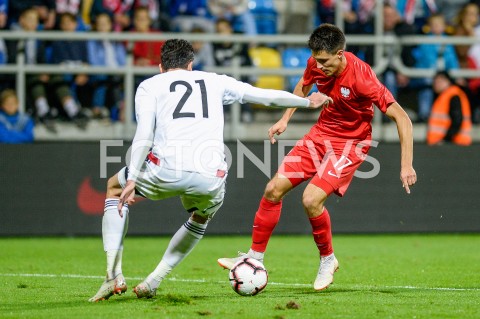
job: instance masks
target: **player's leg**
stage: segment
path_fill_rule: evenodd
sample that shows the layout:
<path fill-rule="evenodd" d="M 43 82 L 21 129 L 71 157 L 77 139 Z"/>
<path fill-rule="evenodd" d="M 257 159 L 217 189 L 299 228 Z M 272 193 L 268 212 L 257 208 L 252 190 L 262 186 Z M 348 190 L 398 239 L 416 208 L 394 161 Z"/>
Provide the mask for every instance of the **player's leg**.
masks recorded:
<path fill-rule="evenodd" d="M 316 170 L 306 143 L 301 139 L 284 159 L 278 171 L 272 179 L 267 185 L 255 216 L 252 231 L 252 243 L 250 249 L 247 254 L 239 253 L 239 257 L 229 258 L 222 258 L 218 259 L 219 265 L 227 269 L 231 269 L 236 262 L 242 258 L 247 257 L 251 257 L 263 262 L 265 251 L 270 238 L 280 218 L 283 197 L 292 189 L 315 174 Z"/>
<path fill-rule="evenodd" d="M 266 186 L 263 196 L 260 202 L 259 207 L 255 215 L 252 232 L 252 242 L 249 255 L 263 262 L 263 256 L 274 229 L 278 223 L 281 214 L 282 202 L 283 197 L 294 187 L 292 183 L 289 179 L 282 176 L 277 173 L 273 178 Z"/>
<path fill-rule="evenodd" d="M 170 241 L 168 246 L 160 262 L 152 273 L 148 275 L 146 279 L 135 287 L 134 290 L 138 298 L 151 298 L 156 295 L 156 291 L 163 280 L 181 261 L 185 259 L 203 237 L 205 231 L 208 223 L 208 218 L 193 213 L 189 219 L 179 228 Z"/>
<path fill-rule="evenodd" d="M 123 293 L 127 290 L 127 286 L 122 271 L 123 240 L 128 228 L 128 205 L 124 205 L 122 209 L 123 214 L 123 218 L 119 216 L 117 208 L 118 202 L 122 191 L 122 187 L 118 176 L 124 176 L 125 172 L 125 168 L 109 179 L 107 185 L 107 193 L 102 224 L 102 234 L 104 249 L 106 253 L 106 261 L 107 266 L 106 273 L 106 279 L 99 290 L 96 295 L 88 300 L 94 302 L 107 299 L 114 294 Z"/>
<path fill-rule="evenodd" d="M 185 185 L 191 185 L 190 190 L 197 188 L 197 195 L 182 195 L 181 197 L 183 206 L 188 212 L 192 212 L 191 216 L 178 230 L 171 239 L 167 248 L 160 262 L 154 271 L 141 283 L 133 289 L 139 299 L 143 297 L 150 298 L 156 295 L 156 291 L 163 280 L 179 263 L 185 259 L 203 237 L 209 221 L 222 205 L 225 193 L 225 186 L 226 176 L 219 178 L 207 178 L 195 173 L 188 173 L 184 181 Z"/>
<path fill-rule="evenodd" d="M 329 194 L 334 191 L 329 184 L 323 181 L 317 182 L 321 187 L 309 182 L 303 194 L 302 203 L 309 220 L 312 227 L 312 234 L 320 255 L 320 264 L 317 276 L 314 283 L 314 289 L 319 290 L 326 289 L 333 281 L 333 274 L 338 268 L 338 263 L 333 251 L 331 225 L 329 213 L 324 204 Z"/>
<path fill-rule="evenodd" d="M 264 255 L 270 238 L 280 218 L 283 198 L 294 186 L 290 180 L 277 173 L 267 185 L 260 203 L 254 219 L 252 231 L 252 243 L 248 253 L 239 253 L 239 257 L 227 258 L 221 258 L 217 260 L 220 266 L 227 269 L 231 269 L 236 262 L 243 258 L 248 257 L 255 258 L 263 263 Z"/>
<path fill-rule="evenodd" d="M 318 153 L 323 157 L 316 174 L 304 191 L 302 202 L 312 227 L 312 232 L 314 240 L 318 248 L 320 256 L 320 264 L 317 276 L 313 286 L 317 290 L 322 290 L 327 288 L 333 281 L 334 272 L 338 269 L 338 262 L 333 252 L 331 226 L 330 217 L 328 211 L 323 205 L 330 194 L 335 193 L 342 197 L 349 185 L 354 175 L 355 171 L 365 158 L 366 151 L 368 151 L 368 147 L 359 147 L 347 141 L 343 142 L 326 142 L 318 147 Z"/>

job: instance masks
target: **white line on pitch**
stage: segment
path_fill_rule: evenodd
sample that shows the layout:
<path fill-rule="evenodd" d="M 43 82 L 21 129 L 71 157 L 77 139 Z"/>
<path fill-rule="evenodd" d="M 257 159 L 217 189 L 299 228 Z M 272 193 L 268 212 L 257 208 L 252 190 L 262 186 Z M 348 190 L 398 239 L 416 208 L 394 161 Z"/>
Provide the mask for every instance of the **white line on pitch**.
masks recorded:
<path fill-rule="evenodd" d="M 463 288 L 441 287 L 430 287 L 408 286 L 384 286 L 362 285 L 340 285 L 343 287 L 349 287 L 353 289 L 396 289 L 419 290 L 451 291 L 480 291 L 480 288 Z M 93 279 L 104 279 L 104 276 L 71 274 L 32 274 L 0 273 L 0 277 L 31 277 L 64 278 Z M 170 281 L 185 282 L 202 283 L 213 282 L 205 279 L 184 279 L 173 277 L 165 279 Z M 312 284 L 292 283 L 286 283 L 270 282 L 267 284 L 271 285 L 293 287 L 310 287 Z M 143 280 L 143 277 L 125 277 L 129 280 Z M 226 282 L 220 281 L 216 283 L 224 283 Z"/>

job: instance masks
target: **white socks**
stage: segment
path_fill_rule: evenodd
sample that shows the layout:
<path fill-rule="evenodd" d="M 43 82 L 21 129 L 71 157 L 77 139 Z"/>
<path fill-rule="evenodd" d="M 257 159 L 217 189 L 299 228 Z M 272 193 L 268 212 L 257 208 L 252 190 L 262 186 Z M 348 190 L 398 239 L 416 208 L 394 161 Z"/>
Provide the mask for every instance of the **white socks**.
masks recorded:
<path fill-rule="evenodd" d="M 193 221 L 189 218 L 175 234 L 172 238 L 161 261 L 153 272 L 145 279 L 152 289 L 157 289 L 160 283 L 170 271 L 182 261 L 193 249 L 203 236 L 208 223 L 202 224 Z"/>
<path fill-rule="evenodd" d="M 128 206 L 126 203 L 122 209 L 123 218 L 119 216 L 117 208 L 119 200 L 117 199 L 111 198 L 105 200 L 105 206 L 102 224 L 102 233 L 104 249 L 107 256 L 107 280 L 115 278 L 118 274 L 122 273 L 122 264 L 123 240 L 128 228 Z"/>
<path fill-rule="evenodd" d="M 50 109 L 47 101 L 45 97 L 41 97 L 36 99 L 35 103 L 37 116 L 41 118 L 42 117 L 43 117 L 48 113 L 49 109 Z"/>
<path fill-rule="evenodd" d="M 79 107 L 74 100 L 72 97 L 66 99 L 63 105 L 66 112 L 70 118 L 72 118 L 76 116 L 79 112 Z"/>

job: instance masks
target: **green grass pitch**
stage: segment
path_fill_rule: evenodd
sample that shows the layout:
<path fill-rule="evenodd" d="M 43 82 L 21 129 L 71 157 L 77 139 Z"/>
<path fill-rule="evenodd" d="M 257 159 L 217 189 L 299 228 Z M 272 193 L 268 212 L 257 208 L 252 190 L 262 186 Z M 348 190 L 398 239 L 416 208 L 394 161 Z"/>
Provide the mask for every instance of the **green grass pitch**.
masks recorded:
<path fill-rule="evenodd" d="M 191 254 L 171 274 L 162 284 L 155 299 L 137 299 L 131 289 L 155 268 L 170 238 L 148 238 L 126 237 L 123 268 L 129 288 L 126 294 L 112 297 L 107 301 L 92 304 L 86 301 L 99 289 L 104 274 L 105 262 L 101 238 L 0 238 L 0 318 L 207 318 L 268 318 L 272 319 L 311 318 L 480 318 L 480 235 L 466 235 L 334 235 L 334 243 L 340 269 L 335 276 L 335 283 L 324 292 L 315 292 L 312 287 L 318 265 L 318 256 L 311 236 L 275 236 L 271 239 L 264 264 L 269 272 L 269 284 L 261 294 L 253 297 L 241 297 L 232 290 L 228 282 L 228 272 L 217 265 L 216 258 L 234 255 L 238 249 L 248 249 L 250 242 L 249 236 L 206 236 Z"/>

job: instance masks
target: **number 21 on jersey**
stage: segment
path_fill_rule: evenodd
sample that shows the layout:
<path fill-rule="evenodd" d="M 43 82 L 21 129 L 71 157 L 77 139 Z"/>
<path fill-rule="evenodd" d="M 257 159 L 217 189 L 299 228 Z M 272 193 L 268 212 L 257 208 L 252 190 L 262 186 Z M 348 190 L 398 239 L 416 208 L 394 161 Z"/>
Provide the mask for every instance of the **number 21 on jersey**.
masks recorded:
<path fill-rule="evenodd" d="M 173 113 L 173 119 L 184 118 L 195 118 L 196 114 L 193 112 L 182 112 L 182 108 L 190 97 L 193 91 L 192 87 L 189 82 L 178 80 L 180 81 L 174 81 L 170 86 L 170 92 L 175 92 L 178 86 L 185 86 L 186 90 L 177 105 Z M 202 112 L 203 118 L 208 118 L 208 105 L 206 88 L 204 80 L 196 80 L 195 83 L 199 86 L 201 94 L 202 100 Z"/>

